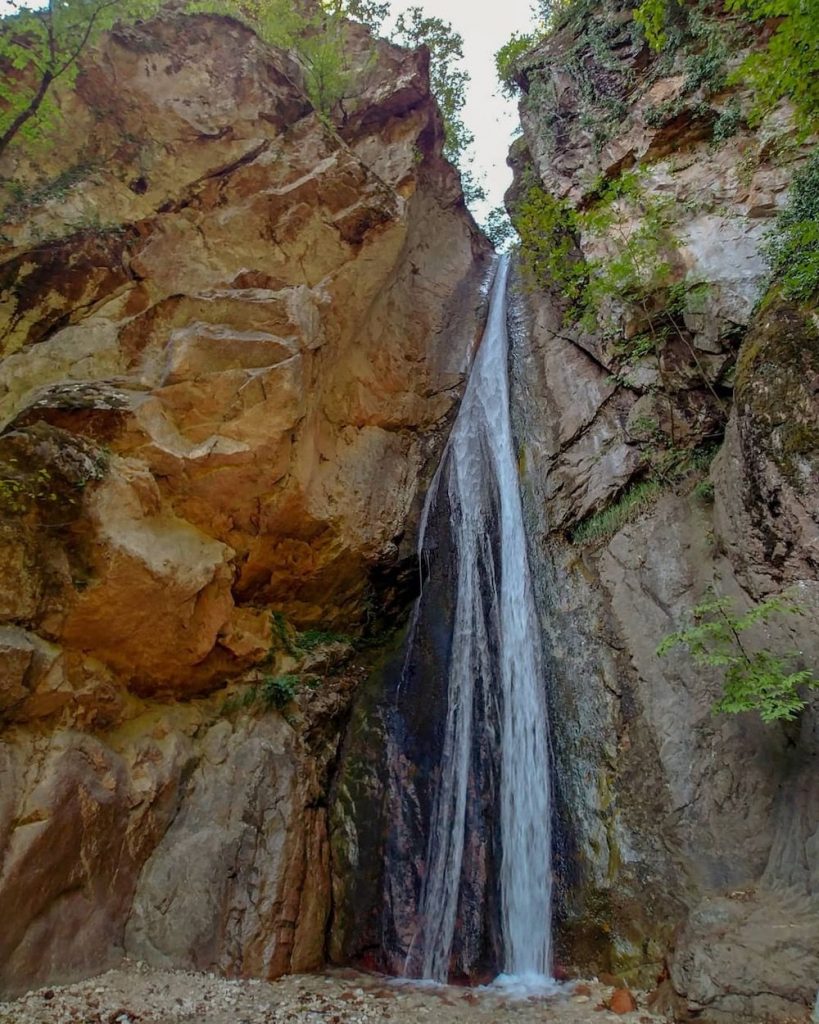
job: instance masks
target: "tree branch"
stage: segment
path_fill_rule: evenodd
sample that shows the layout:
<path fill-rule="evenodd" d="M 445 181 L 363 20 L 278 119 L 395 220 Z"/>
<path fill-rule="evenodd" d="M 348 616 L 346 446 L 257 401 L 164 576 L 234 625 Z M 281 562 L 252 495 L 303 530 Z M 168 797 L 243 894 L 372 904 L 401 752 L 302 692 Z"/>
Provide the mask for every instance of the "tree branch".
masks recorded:
<path fill-rule="evenodd" d="M 54 78 L 50 71 L 46 71 L 43 75 L 36 93 L 26 108 L 17 115 L 6 130 L 0 136 L 0 154 L 1 156 L 11 141 L 25 124 L 36 115 Z"/>

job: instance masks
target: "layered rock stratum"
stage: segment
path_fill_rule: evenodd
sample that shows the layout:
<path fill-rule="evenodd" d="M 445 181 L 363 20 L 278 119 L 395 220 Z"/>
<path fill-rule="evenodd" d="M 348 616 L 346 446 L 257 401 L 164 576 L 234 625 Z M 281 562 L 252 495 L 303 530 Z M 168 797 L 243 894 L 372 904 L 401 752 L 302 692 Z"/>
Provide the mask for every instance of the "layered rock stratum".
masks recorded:
<path fill-rule="evenodd" d="M 329 117 L 313 110 L 296 56 L 267 45 L 237 20 L 168 10 L 150 22 L 112 29 L 85 58 L 75 87 L 57 94 L 63 125 L 44 151 L 8 150 L 1 171 L 17 184 L 3 214 L 1 259 L 0 437 L 0 987 L 9 992 L 106 968 L 127 952 L 152 964 L 267 977 L 321 965 L 331 904 L 326 794 L 340 731 L 361 670 L 348 635 L 377 634 L 401 593 L 424 481 L 434 468 L 482 319 L 489 249 L 464 206 L 458 175 L 442 158 L 443 127 L 429 90 L 428 53 L 398 50 L 351 22 L 345 33 L 350 96 Z M 290 697 L 306 672 L 313 683 Z"/>

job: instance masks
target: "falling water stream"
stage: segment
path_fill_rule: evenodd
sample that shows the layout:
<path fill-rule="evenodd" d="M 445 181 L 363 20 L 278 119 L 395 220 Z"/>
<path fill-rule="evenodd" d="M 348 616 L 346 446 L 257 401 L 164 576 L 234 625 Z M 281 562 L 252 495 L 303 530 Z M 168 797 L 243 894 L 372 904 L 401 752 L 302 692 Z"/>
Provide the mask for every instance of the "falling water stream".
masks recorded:
<path fill-rule="evenodd" d="M 498 884 L 503 976 L 546 979 L 551 969 L 550 776 L 547 714 L 536 610 L 528 560 L 517 465 L 510 418 L 506 300 L 508 261 L 502 256 L 493 288 L 488 322 L 460 410 L 424 509 L 419 550 L 422 561 L 435 556 L 426 543 L 431 510 L 447 507 L 455 570 L 452 639 L 447 682 L 446 715 L 440 767 L 432 803 L 416 936 L 412 945 L 421 953 L 416 969 L 425 979 L 447 980 L 456 928 L 465 847 L 469 843 L 467 801 L 475 796 L 469 782 L 477 729 L 483 727 L 476 703 L 493 708 L 493 719 L 498 723 L 499 783 L 494 815 L 499 821 L 500 862 Z"/>

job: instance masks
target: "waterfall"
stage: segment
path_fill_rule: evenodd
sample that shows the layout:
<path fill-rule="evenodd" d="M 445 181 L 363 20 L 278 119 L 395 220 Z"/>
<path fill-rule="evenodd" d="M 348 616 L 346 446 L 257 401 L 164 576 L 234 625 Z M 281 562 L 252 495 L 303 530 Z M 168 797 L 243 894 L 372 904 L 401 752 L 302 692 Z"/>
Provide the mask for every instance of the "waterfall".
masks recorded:
<path fill-rule="evenodd" d="M 499 780 L 487 815 L 499 833 L 500 863 L 494 883 L 498 892 L 502 974 L 548 976 L 551 964 L 551 865 L 549 748 L 547 715 L 538 625 L 528 562 L 516 458 L 510 421 L 506 308 L 508 260 L 502 256 L 493 288 L 488 323 L 449 442 L 428 496 L 422 520 L 419 554 L 422 564 L 437 557 L 429 538 L 429 523 L 434 512 L 446 514 L 454 580 L 451 644 L 446 683 L 446 718 L 441 739 L 441 755 L 431 803 L 416 930 L 407 961 L 407 972 L 444 982 L 448 978 L 459 908 L 465 850 L 469 844 L 470 788 L 478 729 L 495 730 Z"/>

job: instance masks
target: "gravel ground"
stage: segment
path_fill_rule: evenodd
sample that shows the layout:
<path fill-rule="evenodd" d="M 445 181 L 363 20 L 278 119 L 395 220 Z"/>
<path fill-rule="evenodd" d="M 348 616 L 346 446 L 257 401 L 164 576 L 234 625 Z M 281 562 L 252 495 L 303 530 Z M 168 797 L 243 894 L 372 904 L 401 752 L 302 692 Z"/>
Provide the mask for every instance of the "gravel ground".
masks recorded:
<path fill-rule="evenodd" d="M 385 1020 L 397 1024 L 614 1024 L 653 1024 L 665 1020 L 641 1008 L 622 1015 L 613 1014 L 605 1005 L 614 990 L 595 982 L 563 985 L 554 995 L 524 998 L 489 990 L 418 986 L 351 971 L 341 971 L 320 975 L 285 977 L 271 984 L 254 980 L 228 980 L 212 975 L 150 969 L 142 964 L 125 962 L 122 967 L 81 983 L 32 991 L 14 1002 L 0 1003 L 0 1024 L 220 1024 L 368 1024 Z M 637 993 L 638 1007 L 644 1002 Z"/>

